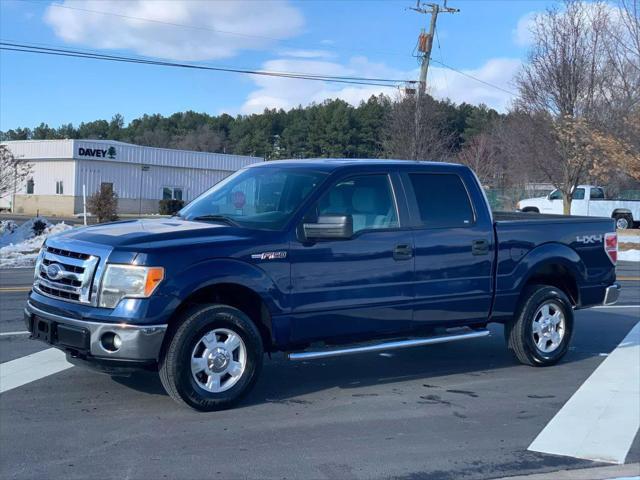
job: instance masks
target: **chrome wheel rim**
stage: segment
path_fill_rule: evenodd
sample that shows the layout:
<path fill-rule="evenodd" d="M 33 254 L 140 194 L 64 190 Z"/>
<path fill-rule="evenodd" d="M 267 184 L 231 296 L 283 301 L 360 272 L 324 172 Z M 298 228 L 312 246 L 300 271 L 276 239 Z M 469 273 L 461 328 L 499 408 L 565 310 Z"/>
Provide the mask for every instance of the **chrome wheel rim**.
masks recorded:
<path fill-rule="evenodd" d="M 534 343 L 539 350 L 544 353 L 553 353 L 561 344 L 565 334 L 565 317 L 562 308 L 555 302 L 546 302 L 540 306 L 533 317 L 532 330 L 532 335 Z"/>
<path fill-rule="evenodd" d="M 624 229 L 628 228 L 629 224 L 628 220 L 625 218 L 618 218 L 616 221 L 617 230 L 618 229 Z"/>
<path fill-rule="evenodd" d="M 201 337 L 194 347 L 191 357 L 191 370 L 193 378 L 200 388 L 212 393 L 220 393 L 232 388 L 240 379 L 244 373 L 247 361 L 247 350 L 245 344 L 240 335 L 230 329 L 218 328 L 210 331 Z"/>

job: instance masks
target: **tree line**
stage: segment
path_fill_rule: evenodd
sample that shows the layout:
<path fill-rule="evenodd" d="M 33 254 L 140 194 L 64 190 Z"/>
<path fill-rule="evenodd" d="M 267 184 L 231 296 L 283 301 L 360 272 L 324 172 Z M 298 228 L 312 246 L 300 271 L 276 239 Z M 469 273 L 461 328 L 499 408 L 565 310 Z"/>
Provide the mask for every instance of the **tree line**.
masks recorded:
<path fill-rule="evenodd" d="M 328 100 L 323 103 L 297 107 L 288 111 L 269 109 L 260 114 L 232 116 L 225 114 L 216 116 L 190 111 L 164 116 L 159 114 L 147 115 L 134 119 L 127 126 L 122 115 L 117 114 L 110 120 L 98 120 L 82 123 L 76 127 L 68 123 L 55 128 L 43 123 L 33 128 L 17 128 L 0 133 L 0 140 L 101 139 L 122 141 L 147 146 L 257 156 L 267 159 L 325 157 L 368 158 L 390 158 L 394 156 L 406 157 L 406 153 L 396 140 L 391 127 L 399 104 L 409 103 L 401 97 L 396 98 L 380 95 L 372 97 L 355 107 L 340 99 Z M 438 157 L 456 155 L 466 142 L 478 133 L 487 129 L 492 121 L 502 116 L 485 105 L 476 106 L 464 103 L 457 105 L 449 101 L 429 98 L 431 118 L 437 118 L 438 127 L 446 141 L 438 140 Z"/>

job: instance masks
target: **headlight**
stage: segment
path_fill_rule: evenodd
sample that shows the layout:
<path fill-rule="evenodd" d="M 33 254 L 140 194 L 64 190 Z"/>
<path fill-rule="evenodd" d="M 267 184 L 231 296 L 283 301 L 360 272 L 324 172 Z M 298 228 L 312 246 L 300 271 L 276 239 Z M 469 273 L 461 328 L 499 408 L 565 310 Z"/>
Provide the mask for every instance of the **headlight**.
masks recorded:
<path fill-rule="evenodd" d="M 43 243 L 43 245 L 40 250 L 36 260 L 34 274 L 34 281 L 38 280 L 42 263 L 43 258 L 46 251 L 46 247 Z"/>
<path fill-rule="evenodd" d="M 147 298 L 153 293 L 164 277 L 164 269 L 161 267 L 153 267 L 122 265 L 107 265 L 102 282 L 99 299 L 99 307 L 114 308 L 122 298 Z"/>

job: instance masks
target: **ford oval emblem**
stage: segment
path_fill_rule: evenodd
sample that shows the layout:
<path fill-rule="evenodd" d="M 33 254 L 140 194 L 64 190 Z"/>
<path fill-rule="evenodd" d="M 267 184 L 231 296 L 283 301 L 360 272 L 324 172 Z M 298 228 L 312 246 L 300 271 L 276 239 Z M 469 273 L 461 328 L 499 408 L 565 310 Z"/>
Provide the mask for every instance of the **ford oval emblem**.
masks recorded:
<path fill-rule="evenodd" d="M 60 265 L 56 263 L 53 263 L 47 266 L 46 273 L 47 277 L 51 279 L 52 280 L 58 280 L 63 277 L 64 273 L 64 269 Z"/>

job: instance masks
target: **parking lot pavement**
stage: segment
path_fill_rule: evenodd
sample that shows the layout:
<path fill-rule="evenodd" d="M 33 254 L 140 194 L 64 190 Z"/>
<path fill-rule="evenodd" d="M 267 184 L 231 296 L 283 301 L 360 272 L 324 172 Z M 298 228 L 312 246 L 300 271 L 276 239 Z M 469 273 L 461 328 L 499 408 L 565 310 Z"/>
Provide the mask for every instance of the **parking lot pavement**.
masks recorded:
<path fill-rule="evenodd" d="M 491 326 L 491 337 L 463 342 L 389 352 L 298 363 L 286 362 L 280 354 L 266 360 L 262 377 L 249 397 L 234 410 L 206 414 L 193 412 L 175 405 L 164 392 L 155 374 L 117 379 L 72 367 L 0 394 L 0 475 L 4 478 L 213 478 L 374 478 L 485 479 L 604 466 L 602 462 L 529 451 L 531 444 L 607 359 L 640 319 L 640 281 L 624 281 L 619 307 L 578 311 L 576 333 L 566 359 L 555 367 L 539 369 L 518 365 L 505 350 L 501 326 Z M 0 333 L 22 328 L 21 311 L 27 293 L 0 291 L 1 310 Z M 0 351 L 2 364 L 48 347 L 18 335 L 0 336 Z M 626 457 L 627 477 L 640 460 L 640 440 L 637 433 Z"/>

